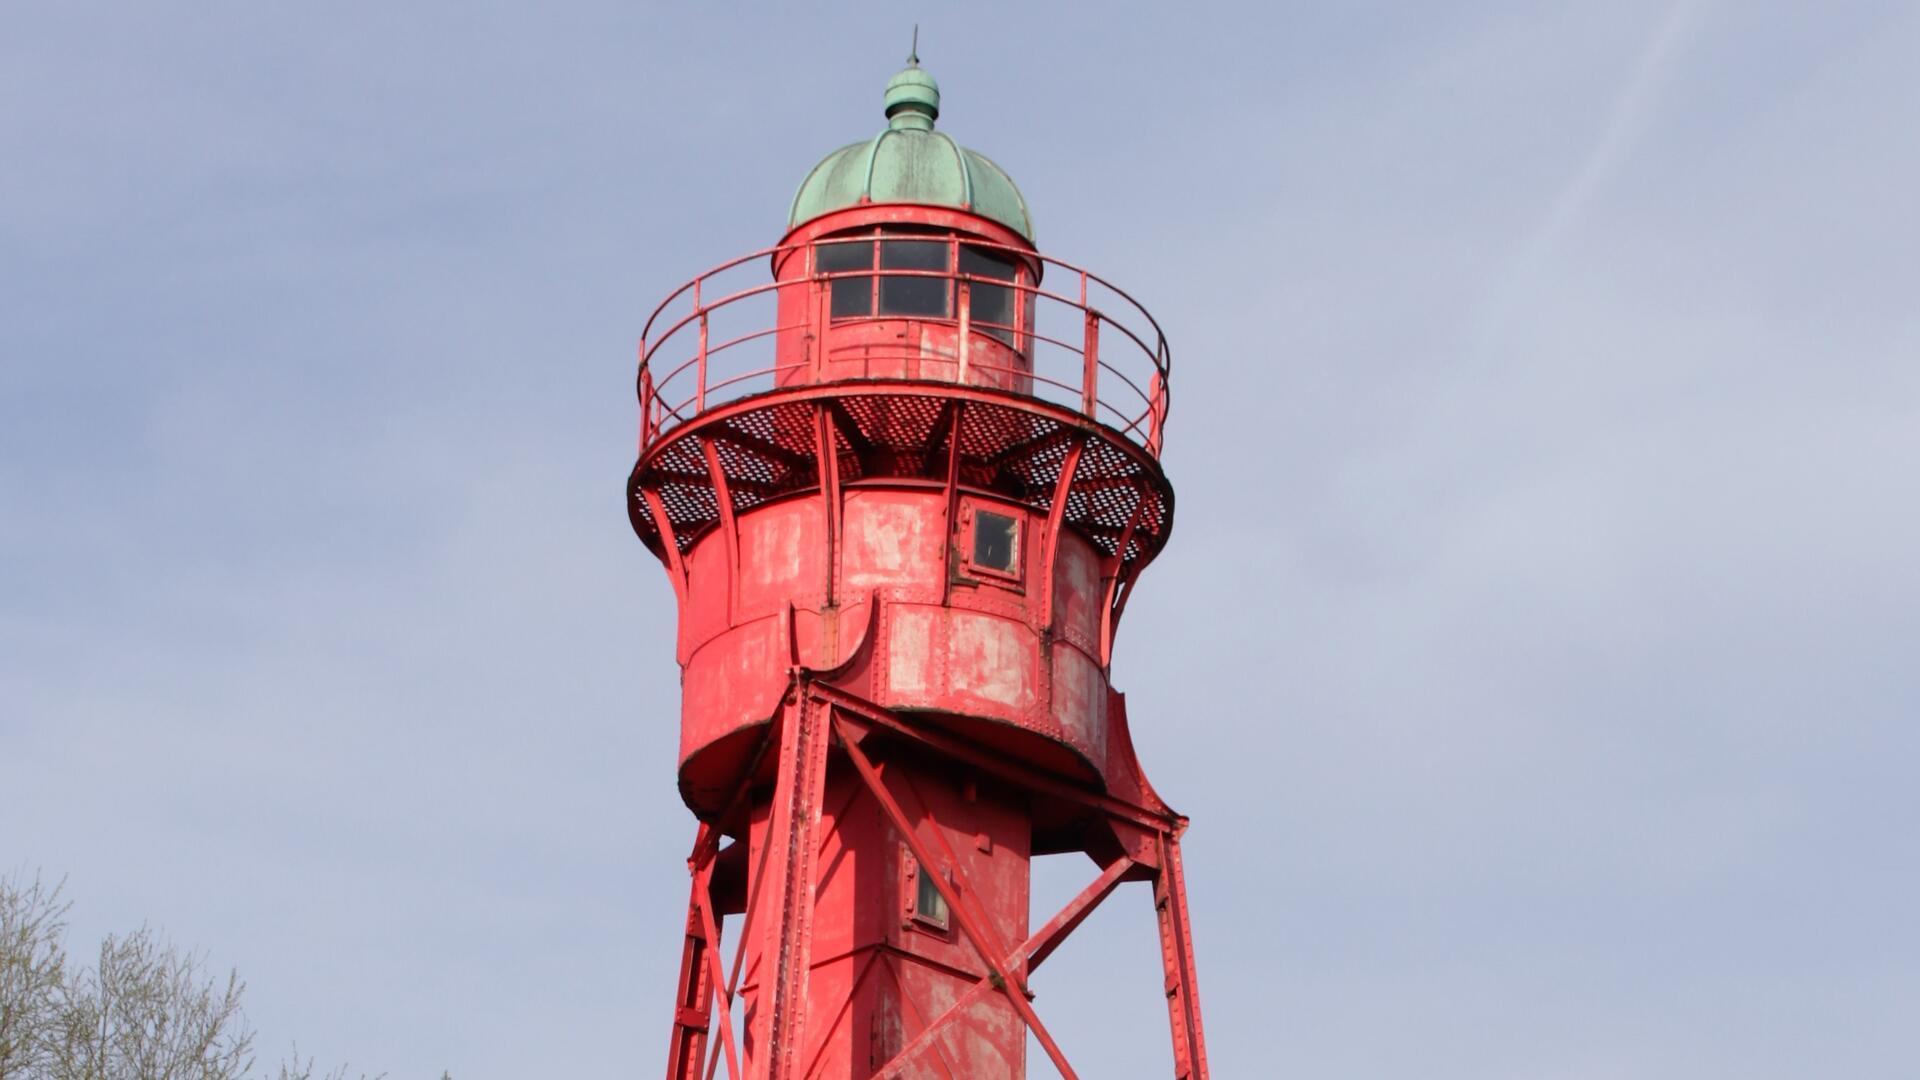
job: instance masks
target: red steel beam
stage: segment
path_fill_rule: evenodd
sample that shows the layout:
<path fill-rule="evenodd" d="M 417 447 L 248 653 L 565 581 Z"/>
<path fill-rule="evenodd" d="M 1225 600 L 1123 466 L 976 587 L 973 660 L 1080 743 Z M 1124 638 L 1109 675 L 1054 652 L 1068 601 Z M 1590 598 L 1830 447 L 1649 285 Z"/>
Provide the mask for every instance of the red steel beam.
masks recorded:
<path fill-rule="evenodd" d="M 713 912 L 710 887 L 712 863 L 710 859 L 706 866 L 696 872 L 695 883 L 696 903 L 699 909 L 707 946 L 704 951 L 709 965 L 709 977 L 715 994 L 726 986 L 720 953 L 721 939 L 718 924 Z M 719 1005 L 719 1025 L 728 1067 L 729 1080 L 744 1080 L 745 1074 L 741 1071 L 738 1050 L 731 1023 L 731 993 Z"/>
<path fill-rule="evenodd" d="M 682 963 L 676 987 L 673 1030 L 667 1073 L 668 1080 L 698 1080 L 710 1027 L 712 994 L 709 970 L 703 955 L 708 949 L 707 939 L 698 914 L 700 885 L 696 877 L 689 903 Z"/>
<path fill-rule="evenodd" d="M 1016 1012 L 1031 1030 L 1065 1080 L 1079 1080 L 1077 1075 L 1025 997 L 1024 986 L 1007 967 L 989 944 L 990 939 L 985 929 L 975 923 L 969 907 L 963 905 L 947 875 L 963 877 L 957 867 L 943 866 L 935 860 L 867 757 L 836 716 L 834 725 L 856 770 L 922 866 L 945 871 L 926 875 L 946 902 L 955 920 L 983 960 L 987 963 Z"/>
<path fill-rule="evenodd" d="M 806 690 L 812 697 L 833 704 L 842 722 L 850 721 L 857 726 L 880 728 L 923 744 L 1000 777 L 1044 794 L 1096 809 L 1128 823 L 1156 832 L 1180 827 L 1184 819 L 1175 814 L 1137 806 L 1105 794 L 1081 788 L 1036 770 L 975 748 L 965 742 L 939 732 L 907 726 L 885 710 L 835 688 L 812 681 Z"/>
<path fill-rule="evenodd" d="M 1184 884 L 1184 876 L 1177 835 L 1160 836 L 1161 865 L 1155 886 L 1169 1012 L 1175 1056 L 1175 1080 L 1209 1080 L 1198 994 L 1198 984 Z"/>
<path fill-rule="evenodd" d="M 778 875 L 771 895 L 763 896 L 762 903 L 779 902 L 782 917 L 768 926 L 765 955 L 773 958 L 773 967 L 762 974 L 762 989 L 771 1001 L 761 1022 L 764 1034 L 750 1080 L 801 1080 L 815 893 L 814 868 L 817 846 L 814 838 L 825 775 L 829 734 L 819 715 L 827 708 L 803 696 L 788 701 L 780 739 L 780 771 L 774 795 L 768 842 L 779 849 L 771 858 L 770 868 Z"/>
<path fill-rule="evenodd" d="M 1007 958 L 1004 966 L 1021 970 L 1030 975 L 1085 919 L 1120 883 L 1125 873 L 1133 867 L 1132 861 L 1124 857 L 1118 859 Z M 982 979 L 921 1030 L 919 1034 L 874 1074 L 873 1080 L 889 1080 L 900 1075 L 914 1057 L 937 1037 L 940 1028 L 993 988 L 991 979 Z"/>

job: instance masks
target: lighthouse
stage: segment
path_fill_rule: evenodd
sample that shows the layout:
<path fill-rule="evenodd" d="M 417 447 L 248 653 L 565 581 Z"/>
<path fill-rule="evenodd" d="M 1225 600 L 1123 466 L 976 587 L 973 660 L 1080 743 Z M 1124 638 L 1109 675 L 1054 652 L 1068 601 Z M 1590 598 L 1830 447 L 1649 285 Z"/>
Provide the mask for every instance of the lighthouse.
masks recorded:
<path fill-rule="evenodd" d="M 1032 211 L 1007 171 L 940 130 L 941 91 L 915 58 L 885 86 L 881 131 L 830 153 L 802 177 L 779 242 L 692 277 L 651 312 L 639 345 L 639 452 L 625 492 L 632 529 L 667 571 L 677 603 L 677 659 L 683 673 L 676 777 L 697 825 L 688 858 L 690 892 L 671 1028 L 668 1080 L 730 1078 L 1025 1077 L 1029 1033 L 1060 1076 L 1075 1077 L 1070 1052 L 1047 1028 L 1043 964 L 1109 896 L 1154 905 L 1176 1078 L 1206 1078 L 1207 1069 L 1180 843 L 1187 824 L 1149 785 L 1133 747 L 1124 697 L 1113 686 L 1110 658 L 1129 596 L 1170 536 L 1175 501 L 1159 461 L 1169 413 L 1170 350 L 1153 316 L 1113 283 L 1038 250 Z M 1088 884 L 1059 911 L 1030 911 L 1030 863 L 1034 856 L 1078 852 L 1087 858 Z"/>

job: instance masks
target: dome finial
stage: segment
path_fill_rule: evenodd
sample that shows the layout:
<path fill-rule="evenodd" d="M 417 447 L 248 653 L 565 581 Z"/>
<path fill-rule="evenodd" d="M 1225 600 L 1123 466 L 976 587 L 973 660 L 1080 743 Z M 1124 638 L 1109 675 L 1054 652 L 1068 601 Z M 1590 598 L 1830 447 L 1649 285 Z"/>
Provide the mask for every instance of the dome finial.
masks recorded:
<path fill-rule="evenodd" d="M 939 114 L 940 93 L 936 81 L 921 67 L 917 52 L 918 28 L 915 24 L 912 49 L 907 61 L 908 65 L 889 81 L 884 94 L 885 112 L 892 130 L 931 130 Z"/>

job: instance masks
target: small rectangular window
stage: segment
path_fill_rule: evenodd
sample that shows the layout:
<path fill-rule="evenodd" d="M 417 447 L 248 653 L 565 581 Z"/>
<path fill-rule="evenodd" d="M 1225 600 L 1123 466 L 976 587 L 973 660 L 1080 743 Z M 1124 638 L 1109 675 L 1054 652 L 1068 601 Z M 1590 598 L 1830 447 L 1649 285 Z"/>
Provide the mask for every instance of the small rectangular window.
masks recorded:
<path fill-rule="evenodd" d="M 941 929 L 947 929 L 950 921 L 949 908 L 926 867 L 918 866 L 915 875 L 915 891 L 913 913 L 914 917 Z"/>
<path fill-rule="evenodd" d="M 1015 321 L 1015 289 L 974 281 L 969 283 L 970 322 L 1012 346 Z M 1010 282 L 1016 280 L 1017 268 L 1012 260 L 1000 254 L 972 247 L 961 247 L 959 266 L 960 272 L 976 277 L 993 278 Z"/>
<path fill-rule="evenodd" d="M 879 314 L 933 317 L 948 316 L 949 280 L 944 276 L 903 276 L 882 274 L 879 301 Z M 948 268 L 948 244 L 942 241 L 889 239 L 881 241 L 880 266 L 882 270 L 930 271 L 944 275 Z"/>
<path fill-rule="evenodd" d="M 974 514 L 973 564 L 978 567 L 1006 574 L 1016 574 L 1017 556 L 1018 520 L 1012 516 L 981 510 Z"/>
<path fill-rule="evenodd" d="M 815 269 L 821 273 L 838 273 L 857 270 L 872 270 L 874 258 L 873 242 L 869 240 L 849 241 L 822 242 L 815 246 Z M 872 314 L 872 278 L 867 276 L 835 277 L 831 283 L 830 315 L 834 318 L 864 317 Z"/>

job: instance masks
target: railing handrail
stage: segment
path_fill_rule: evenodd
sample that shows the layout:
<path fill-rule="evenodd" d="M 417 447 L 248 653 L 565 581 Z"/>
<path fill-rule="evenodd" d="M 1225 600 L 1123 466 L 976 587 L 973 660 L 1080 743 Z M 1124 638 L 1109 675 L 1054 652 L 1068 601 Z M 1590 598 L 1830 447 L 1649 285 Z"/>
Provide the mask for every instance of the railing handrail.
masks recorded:
<path fill-rule="evenodd" d="M 984 355 L 968 363 L 968 342 L 959 342 L 961 382 L 969 369 L 1001 373 L 1078 398 L 1071 407 L 1096 423 L 1107 412 L 1120 435 L 1157 457 L 1170 402 L 1170 348 L 1156 319 L 1126 291 L 1085 269 L 1023 247 L 970 237 L 890 231 L 883 227 L 856 234 L 779 245 L 730 259 L 681 284 L 651 311 L 642 330 L 637 385 L 642 404 L 641 449 L 668 429 L 695 418 L 713 404 L 708 394 L 763 378 L 775 379 L 804 364 L 778 362 L 780 336 L 806 329 L 816 317 L 844 327 L 848 322 L 905 320 L 958 327 L 968 341 L 987 336 L 1004 343 L 1007 330 L 1026 367 L 986 363 Z M 802 321 L 780 321 L 777 298 L 789 287 L 816 289 L 839 279 L 934 279 L 952 283 L 944 315 L 875 312 L 832 318 L 822 302 Z M 945 269 L 886 268 L 877 264 L 825 272 L 815 267 L 811 251 L 823 246 L 873 243 L 890 239 L 940 243 L 952 250 Z M 745 371 L 711 372 L 708 363 L 716 356 L 767 338 L 774 339 L 774 362 Z M 734 316 L 756 297 L 776 297 L 774 316 L 713 344 L 708 341 L 712 323 Z M 978 321 L 972 291 L 981 286 L 1004 288 L 1022 298 L 1011 323 Z M 959 269 L 961 248 L 998 253 L 1034 269 L 1007 279 Z M 1080 345 L 1042 332 L 1035 312 L 1055 307 L 1077 312 L 1085 335 Z M 697 328 L 697 350 L 655 381 L 660 351 Z M 762 260 L 771 260 L 774 279 L 745 285 L 716 280 Z M 1039 370 L 1042 354 L 1074 358 L 1079 381 L 1070 382 Z M 1079 296 L 1064 295 L 1040 284 L 1048 269 L 1072 275 Z M 898 357 L 886 350 L 865 352 L 866 363 L 884 363 L 921 355 L 904 347 Z M 1110 326 L 1131 349 L 1099 350 L 1100 338 Z M 798 254 L 809 259 L 801 274 L 786 274 L 783 260 Z M 1127 387 L 1122 397 L 1139 403 L 1139 410 L 1110 399 L 1119 386 Z M 723 394 L 723 402 L 760 391 Z M 695 385 L 685 385 L 689 368 Z M 1108 296 L 1092 295 L 1095 286 Z"/>

